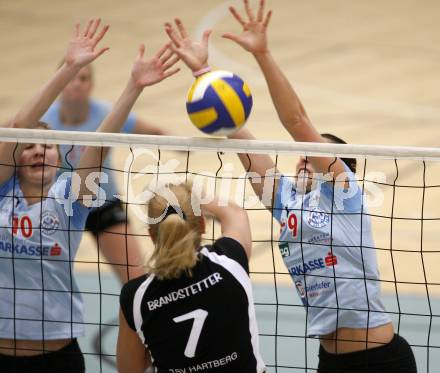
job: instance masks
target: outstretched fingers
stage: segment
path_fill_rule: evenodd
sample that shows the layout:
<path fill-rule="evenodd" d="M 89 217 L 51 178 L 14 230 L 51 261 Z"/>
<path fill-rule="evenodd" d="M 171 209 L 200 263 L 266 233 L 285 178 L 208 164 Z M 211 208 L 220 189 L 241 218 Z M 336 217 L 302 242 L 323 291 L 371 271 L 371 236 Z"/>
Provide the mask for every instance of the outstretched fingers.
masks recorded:
<path fill-rule="evenodd" d="M 101 19 L 97 18 L 99 19 L 95 19 L 91 27 L 87 36 L 88 37 L 91 39 L 94 37 L 97 30 L 101 22 Z"/>
<path fill-rule="evenodd" d="M 173 44 L 172 45 L 171 43 L 170 48 L 174 54 L 175 54 L 181 58 L 185 55 L 184 54 L 181 49 L 177 47 Z"/>
<path fill-rule="evenodd" d="M 145 51 L 145 46 L 142 42 L 142 44 L 140 44 L 138 51 L 138 58 L 141 59 L 144 57 Z"/>
<path fill-rule="evenodd" d="M 155 58 L 160 59 L 161 59 L 165 56 L 167 51 L 170 51 L 170 47 L 172 43 L 168 43 L 161 47 L 160 50 L 156 53 Z M 171 52 L 170 52 L 171 54 L 173 53 Z"/>
<path fill-rule="evenodd" d="M 80 35 L 80 24 L 78 21 L 75 25 L 74 31 L 73 33 L 73 37 L 79 37 Z"/>
<path fill-rule="evenodd" d="M 203 32 L 202 39 L 202 43 L 206 46 L 208 45 L 210 36 L 212 32 L 212 30 L 206 30 Z"/>
<path fill-rule="evenodd" d="M 252 10 L 249 4 L 249 0 L 244 0 L 244 2 L 245 10 L 248 16 L 250 22 L 254 22 L 255 20 L 255 18 Z"/>
<path fill-rule="evenodd" d="M 101 49 L 97 52 L 95 52 L 95 58 L 94 56 L 95 60 L 97 58 L 110 49 L 109 47 L 105 47 Z"/>
<path fill-rule="evenodd" d="M 180 33 L 181 38 L 184 39 L 188 37 L 188 35 L 187 31 L 180 18 L 176 18 L 175 21 L 175 23 Z"/>
<path fill-rule="evenodd" d="M 264 27 L 267 28 L 269 24 L 272 14 L 272 10 L 269 10 L 267 14 L 263 23 Z"/>
<path fill-rule="evenodd" d="M 264 14 L 265 0 L 260 0 L 259 9 L 258 8 L 257 18 L 257 22 L 262 22 L 263 20 Z"/>
<path fill-rule="evenodd" d="M 106 52 L 110 48 L 100 46 L 98 51 L 96 48 L 98 44 L 102 39 L 110 27 L 106 24 L 103 28 L 101 25 L 101 21 L 99 18 L 93 19 L 93 18 L 88 21 L 86 28 L 82 31 L 79 22 L 75 26 L 74 37 L 70 40 L 65 57 L 65 60 L 70 64 L 77 66 L 84 66 L 91 62 Z"/>
<path fill-rule="evenodd" d="M 241 16 L 236 9 L 232 6 L 230 6 L 229 9 L 234 18 L 241 24 L 244 29 L 246 25 L 246 23 L 242 18 Z"/>
<path fill-rule="evenodd" d="M 93 19 L 90 19 L 86 28 L 83 34 L 84 37 L 87 37 L 91 27 L 94 21 Z"/>
<path fill-rule="evenodd" d="M 167 62 L 173 55 L 174 54 L 172 50 L 169 47 L 169 45 L 167 45 L 167 49 L 166 50 L 162 55 L 158 57 L 161 64 L 163 64 Z"/>
<path fill-rule="evenodd" d="M 109 25 L 105 25 L 98 34 L 94 37 L 93 42 L 93 47 L 97 47 L 96 46 L 103 38 L 107 32 L 110 26 Z"/>
<path fill-rule="evenodd" d="M 225 32 L 227 33 L 223 33 L 222 36 L 223 38 L 231 40 L 235 42 L 238 42 L 240 38 L 239 36 L 229 32 Z"/>
<path fill-rule="evenodd" d="M 177 48 L 180 48 L 181 44 L 181 40 L 174 29 L 171 24 L 167 22 L 166 24 L 165 22 L 165 30 L 169 37 Z"/>
<path fill-rule="evenodd" d="M 162 67 L 163 67 L 163 71 L 165 71 L 169 69 L 177 63 L 180 59 L 178 56 L 174 55 L 174 57 L 166 61 L 164 61 Z M 170 55 L 173 56 L 173 55 L 174 54 Z"/>
<path fill-rule="evenodd" d="M 171 70 L 164 71 L 164 79 L 169 77 L 175 74 L 180 71 L 180 68 L 175 68 Z"/>

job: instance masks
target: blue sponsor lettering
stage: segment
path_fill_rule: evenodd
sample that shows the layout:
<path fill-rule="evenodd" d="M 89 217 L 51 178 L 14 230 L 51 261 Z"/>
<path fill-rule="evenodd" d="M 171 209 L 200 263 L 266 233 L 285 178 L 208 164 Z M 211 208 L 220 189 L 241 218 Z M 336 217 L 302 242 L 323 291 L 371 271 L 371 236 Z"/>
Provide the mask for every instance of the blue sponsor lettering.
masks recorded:
<path fill-rule="evenodd" d="M 307 262 L 303 263 L 303 265 L 297 265 L 289 268 L 289 273 L 295 276 L 305 275 L 306 274 L 313 271 L 320 269 L 325 268 L 325 266 L 323 258 L 318 258 L 320 259 L 314 259 Z"/>
<path fill-rule="evenodd" d="M 308 299 L 317 298 L 315 297 L 322 296 L 328 296 L 328 295 L 333 293 L 333 290 L 330 282 L 328 281 L 322 281 L 309 286 L 307 286 L 306 290 Z"/>
<path fill-rule="evenodd" d="M 31 256 L 49 256 L 50 250 L 50 246 L 28 246 L 21 244 L 17 244 L 13 245 L 9 242 L 0 241 L 0 251 L 17 254 Z"/>
<path fill-rule="evenodd" d="M 328 281 L 321 281 L 321 282 L 313 284 L 314 285 L 308 286 L 307 285 L 306 289 L 307 294 L 308 292 L 320 290 L 330 288 L 331 283 Z"/>

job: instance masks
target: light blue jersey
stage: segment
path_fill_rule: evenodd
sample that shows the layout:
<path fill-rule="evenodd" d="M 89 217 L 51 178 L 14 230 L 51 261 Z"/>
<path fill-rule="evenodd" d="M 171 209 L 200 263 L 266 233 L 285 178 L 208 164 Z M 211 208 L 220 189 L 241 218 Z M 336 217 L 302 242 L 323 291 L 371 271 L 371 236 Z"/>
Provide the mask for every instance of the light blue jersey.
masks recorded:
<path fill-rule="evenodd" d="M 280 242 L 279 246 L 285 264 L 293 280 L 307 312 L 307 332 L 309 336 L 318 336 L 328 334 L 339 328 L 372 328 L 391 322 L 382 303 L 378 267 L 372 234 L 370 218 L 363 207 L 362 191 L 356 182 L 355 176 L 346 166 L 346 172 L 350 186 L 345 190 L 339 187 L 334 188 L 329 181 L 307 194 L 297 193 L 294 183 L 284 176 L 280 179 L 274 206 L 274 216 L 281 224 Z"/>
<path fill-rule="evenodd" d="M 42 118 L 42 121 L 48 124 L 53 130 L 76 131 L 84 131 L 95 132 L 111 110 L 111 106 L 105 102 L 94 100 L 90 100 L 89 115 L 86 121 L 82 123 L 74 125 L 66 125 L 61 121 L 60 114 L 60 101 L 55 101 Z M 86 147 L 77 145 L 73 147 L 69 145 L 60 145 L 62 161 L 62 167 L 61 172 L 71 171 L 77 167 L 82 153 Z M 102 178 L 100 184 L 101 188 L 105 191 L 107 201 L 115 200 L 114 196 L 119 194 L 116 185 L 116 181 L 112 169 L 110 159 L 111 157 L 109 153 L 103 163 L 102 171 L 108 175 L 108 181 L 106 184 Z M 136 118 L 134 114 L 129 114 L 128 118 L 121 132 L 124 133 L 132 133 L 134 129 Z"/>
<path fill-rule="evenodd" d="M 50 189 L 47 197 L 40 202 L 28 206 L 21 190 L 18 178 L 13 177 L 0 186 L 0 338 L 13 339 L 45 340 L 74 338 L 84 334 L 83 319 L 83 301 L 73 275 L 73 261 L 77 252 L 89 210 L 77 201 L 73 202 L 71 211 L 56 200 L 67 199 L 70 194 L 70 178 L 55 182 Z"/>

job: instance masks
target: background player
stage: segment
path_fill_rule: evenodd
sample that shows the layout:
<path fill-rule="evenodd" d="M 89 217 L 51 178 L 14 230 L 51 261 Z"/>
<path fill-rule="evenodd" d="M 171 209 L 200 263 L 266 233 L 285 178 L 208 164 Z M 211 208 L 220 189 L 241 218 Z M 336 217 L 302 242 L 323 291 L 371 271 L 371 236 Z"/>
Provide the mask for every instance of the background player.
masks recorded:
<path fill-rule="evenodd" d="M 79 178 L 56 178 L 56 173 L 61 161 L 57 147 L 52 145 L 1 143 L 0 148 L 1 171 L 0 176 L 0 246 L 0 282 L 2 286 L 0 290 L 0 369 L 6 372 L 84 372 L 84 361 L 76 339 L 84 333 L 83 302 L 72 273 L 74 261 L 89 209 L 82 203 L 82 196 L 89 193 L 85 181 L 90 172 L 99 171 L 101 164 L 101 151 L 105 157 L 106 150 L 96 147 L 87 147 L 81 156 L 77 173 Z M 99 29 L 100 20 L 92 20 L 83 32 L 77 24 L 62 66 L 10 123 L 11 128 L 45 128 L 40 118 L 68 82 L 77 74 L 79 70 L 105 52 L 108 48 L 96 50 L 96 46 L 106 33 L 108 26 Z M 133 105 L 145 86 L 152 85 L 177 72 L 172 66 L 177 62 L 167 45 L 151 59 L 144 58 L 144 49 L 142 45 L 133 66 L 130 78 L 124 91 L 111 112 L 98 129 L 99 132 L 119 132 Z M 72 200 L 71 191 L 79 188 L 79 200 Z"/>
<path fill-rule="evenodd" d="M 204 216 L 195 216 L 192 206 L 197 202 L 191 191 L 191 185 L 182 184 L 168 187 L 178 202 L 178 206 L 172 206 L 163 196 L 163 192 L 158 191 L 148 203 L 148 217 L 161 221 L 150 225 L 150 235 L 156 247 L 146 268 L 150 274 L 131 280 L 122 288 L 120 301 L 121 307 L 117 354 L 118 369 L 120 373 L 143 373 L 151 364 L 151 357 L 158 373 L 191 371 L 256 373 L 265 371 L 265 366 L 259 354 L 258 334 L 248 265 L 252 242 L 247 212 L 231 202 L 226 207 L 217 200 L 201 205 L 202 213 L 213 215 L 221 225 L 222 236 L 211 245 L 200 247 L 201 236 L 205 229 Z"/>
<path fill-rule="evenodd" d="M 284 176 L 275 186 L 276 195 L 273 207 L 273 216 L 281 223 L 280 251 L 307 310 L 307 331 L 309 336 L 318 336 L 321 342 L 319 372 L 351 372 L 355 371 L 382 372 L 416 372 L 414 356 L 406 340 L 394 333 L 394 329 L 381 301 L 380 281 L 370 221 L 364 210 L 362 193 L 356 182 L 355 171 L 355 160 L 317 157 L 301 158 L 296 167 L 298 178 L 297 185 Z M 269 52 L 266 32 L 272 12 L 264 12 L 265 1 L 261 0 L 257 14 L 253 13 L 248 0 L 244 0 L 246 19 L 232 6 L 229 10 L 244 29 L 241 35 L 226 33 L 222 36 L 232 40 L 253 54 L 266 79 L 272 99 L 282 124 L 294 140 L 308 142 L 342 142 L 333 135 L 321 135 L 314 127 L 297 95 Z M 244 167 L 265 177 L 269 170 L 274 170 L 274 165 L 269 156 L 249 155 L 239 155 Z M 331 182 L 312 183 L 314 173 L 326 174 L 331 172 Z M 254 138 L 246 128 L 230 137 L 241 139 Z M 262 184 L 252 183 L 256 193 L 262 200 L 263 194 Z M 299 189 L 302 180 L 304 185 Z"/>
<path fill-rule="evenodd" d="M 111 153 L 104 161 L 102 171 L 106 174 L 106 181 L 102 177 L 100 186 L 105 191 L 105 202 L 102 206 L 92 209 L 86 221 L 85 229 L 93 234 L 96 240 L 98 248 L 106 247 L 106 258 L 113 266 L 122 282 L 128 280 L 127 275 L 131 277 L 140 275 L 141 271 L 137 268 L 141 263 L 143 255 L 134 235 L 133 230 L 128 221 L 127 212 L 120 200 L 115 196 L 119 195 L 116 179 L 111 165 Z M 111 106 L 107 103 L 91 98 L 92 91 L 94 87 L 93 74 L 93 69 L 90 64 L 81 69 L 78 73 L 67 85 L 63 90 L 59 100 L 52 104 L 42 120 L 50 125 L 51 129 L 70 131 L 88 131 L 95 132 L 101 123 L 111 110 Z M 166 131 L 147 122 L 130 113 L 122 129 L 122 133 L 129 133 L 159 135 L 169 134 Z M 85 146 L 77 146 L 61 145 L 62 165 L 62 172 L 77 166 Z M 128 263 L 126 256 L 128 252 Z M 129 264 L 127 272 L 127 263 Z"/>

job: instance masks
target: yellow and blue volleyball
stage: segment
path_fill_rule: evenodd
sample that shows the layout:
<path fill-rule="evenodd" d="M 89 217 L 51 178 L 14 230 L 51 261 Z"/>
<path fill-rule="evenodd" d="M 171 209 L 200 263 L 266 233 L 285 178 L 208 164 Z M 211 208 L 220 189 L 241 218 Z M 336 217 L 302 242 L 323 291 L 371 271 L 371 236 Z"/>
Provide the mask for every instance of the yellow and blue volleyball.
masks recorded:
<path fill-rule="evenodd" d="M 219 136 L 226 136 L 237 130 L 244 125 L 251 112 L 253 100 L 250 90 L 246 83 L 239 77 L 235 74 L 231 72 L 218 70 L 207 73 L 197 78 L 188 93 L 186 107 L 191 121 L 198 129 L 207 134 Z"/>

